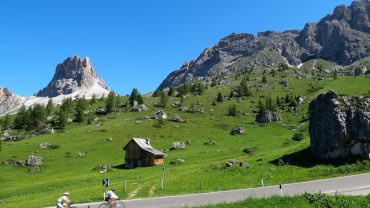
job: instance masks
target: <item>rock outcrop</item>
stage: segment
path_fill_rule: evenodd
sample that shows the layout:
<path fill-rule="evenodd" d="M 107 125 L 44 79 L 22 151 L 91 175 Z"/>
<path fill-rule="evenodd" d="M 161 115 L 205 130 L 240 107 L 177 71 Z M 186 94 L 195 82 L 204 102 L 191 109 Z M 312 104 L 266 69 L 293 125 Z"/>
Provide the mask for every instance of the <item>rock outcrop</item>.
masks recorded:
<path fill-rule="evenodd" d="M 90 59 L 87 57 L 83 59 L 77 56 L 73 56 L 68 58 L 64 61 L 56 66 L 55 74 L 50 83 L 43 89 L 36 93 L 36 97 L 55 97 L 61 95 L 65 95 L 73 93 L 79 91 L 87 91 L 91 89 L 96 91 L 96 96 L 100 96 L 99 95 L 101 91 L 106 93 L 110 91 L 102 79 L 99 78 L 96 73 L 90 62 Z"/>
<path fill-rule="evenodd" d="M 260 123 L 264 123 L 275 122 L 282 121 L 282 119 L 280 115 L 278 113 L 267 110 L 260 112 L 256 115 L 256 122 Z"/>
<path fill-rule="evenodd" d="M 359 1 L 354 1 L 350 6 L 346 7 L 342 5 L 335 8 L 333 14 L 327 16 L 317 23 L 307 23 L 302 31 L 297 30 L 278 32 L 269 31 L 260 33 L 256 35 L 243 33 L 238 35 L 234 33 L 221 39 L 217 44 L 204 50 L 197 59 L 185 63 L 177 70 L 169 74 L 165 80 L 160 85 L 158 89 L 162 90 L 168 87 L 175 87 L 186 82 L 195 81 L 202 77 L 209 77 L 248 70 L 252 70 L 257 67 L 276 66 L 282 63 L 287 63 L 293 66 L 297 66 L 306 61 L 312 59 L 325 59 L 336 63 L 339 65 L 348 65 L 354 62 L 370 55 L 370 43 L 369 39 L 370 27 L 370 0 L 361 0 Z"/>
<path fill-rule="evenodd" d="M 20 108 L 23 103 L 23 98 L 14 94 L 12 91 L 6 88 L 1 88 L 0 86 L 0 116 Z"/>
<path fill-rule="evenodd" d="M 339 97 L 334 91 L 329 91 L 328 93 L 319 95 L 316 99 L 311 102 L 309 107 L 310 117 L 310 123 L 309 128 L 311 144 L 311 150 L 315 158 L 323 160 L 353 157 L 369 158 L 370 148 L 370 99 L 361 97 L 350 98 L 344 97 Z"/>

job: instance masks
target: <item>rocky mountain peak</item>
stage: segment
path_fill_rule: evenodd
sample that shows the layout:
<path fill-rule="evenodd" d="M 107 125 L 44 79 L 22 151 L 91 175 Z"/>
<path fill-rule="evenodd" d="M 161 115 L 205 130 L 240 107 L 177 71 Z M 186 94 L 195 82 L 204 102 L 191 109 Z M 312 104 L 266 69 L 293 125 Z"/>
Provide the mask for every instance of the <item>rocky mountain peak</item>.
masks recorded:
<path fill-rule="evenodd" d="M 23 103 L 23 99 L 20 97 L 16 95 L 10 90 L 6 88 L 0 87 L 0 115 L 7 113 L 12 110 L 15 109 L 19 108 L 22 104 Z"/>
<path fill-rule="evenodd" d="M 96 87 L 102 88 L 108 91 L 108 88 L 105 84 L 103 80 L 98 77 L 96 72 L 93 67 L 88 57 L 83 58 L 76 56 L 71 56 L 66 59 L 61 63 L 57 65 L 53 78 L 49 84 L 43 89 L 36 93 L 36 96 L 41 97 L 55 97 L 61 95 L 65 95 L 73 93 L 80 90 L 87 90 Z"/>

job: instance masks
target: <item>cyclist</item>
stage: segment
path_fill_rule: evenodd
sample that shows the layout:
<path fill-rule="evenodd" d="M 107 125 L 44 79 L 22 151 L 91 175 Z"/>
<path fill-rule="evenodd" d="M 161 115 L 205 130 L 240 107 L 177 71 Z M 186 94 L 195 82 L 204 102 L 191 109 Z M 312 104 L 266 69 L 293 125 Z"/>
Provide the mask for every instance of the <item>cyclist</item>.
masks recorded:
<path fill-rule="evenodd" d="M 110 189 L 112 190 L 106 192 L 105 195 L 105 199 L 108 203 L 110 207 L 114 207 L 116 205 L 119 198 L 115 193 L 115 188 Z"/>
<path fill-rule="evenodd" d="M 71 204 L 71 200 L 69 198 L 69 194 L 70 193 L 66 192 L 61 197 L 57 199 L 57 202 L 56 207 L 59 208 L 63 208 L 67 207 Z"/>

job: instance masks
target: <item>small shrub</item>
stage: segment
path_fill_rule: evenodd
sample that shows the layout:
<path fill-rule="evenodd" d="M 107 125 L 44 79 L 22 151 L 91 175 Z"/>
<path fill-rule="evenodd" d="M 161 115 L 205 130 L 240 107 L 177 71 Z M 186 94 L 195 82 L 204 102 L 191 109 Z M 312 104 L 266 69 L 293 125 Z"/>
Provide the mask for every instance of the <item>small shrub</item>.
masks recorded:
<path fill-rule="evenodd" d="M 247 154 L 252 156 L 255 155 L 255 154 L 257 150 L 257 148 L 255 147 L 249 147 L 251 148 L 246 148 L 242 151 L 245 152 Z"/>
<path fill-rule="evenodd" d="M 51 149 L 59 149 L 60 147 L 60 145 L 56 144 L 52 144 L 48 147 Z"/>
<path fill-rule="evenodd" d="M 304 138 L 303 134 L 300 132 L 298 132 L 294 134 L 292 138 L 292 140 L 297 141 L 302 141 Z"/>
<path fill-rule="evenodd" d="M 234 104 L 230 106 L 229 105 L 228 112 L 228 116 L 237 116 L 238 112 L 237 113 L 237 108 L 235 104 Z"/>
<path fill-rule="evenodd" d="M 71 158 L 72 157 L 72 153 L 70 152 L 65 152 L 65 157 L 67 158 Z"/>

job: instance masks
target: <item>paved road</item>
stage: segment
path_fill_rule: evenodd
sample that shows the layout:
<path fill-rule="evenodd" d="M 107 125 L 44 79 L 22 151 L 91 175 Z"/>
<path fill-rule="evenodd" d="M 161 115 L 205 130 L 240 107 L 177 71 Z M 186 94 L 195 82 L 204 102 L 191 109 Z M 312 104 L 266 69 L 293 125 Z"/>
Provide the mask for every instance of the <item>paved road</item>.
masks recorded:
<path fill-rule="evenodd" d="M 281 193 L 279 186 L 270 186 L 266 187 L 254 188 L 226 191 L 196 194 L 184 195 L 164 197 L 129 200 L 123 201 L 127 208 L 171 208 L 189 206 L 198 206 L 219 203 L 240 201 L 249 198 L 255 198 L 270 197 L 276 195 L 280 195 Z M 298 183 L 295 183 L 282 185 L 282 195 L 293 195 L 302 194 L 306 192 L 317 192 L 321 191 L 322 193 L 333 194 L 338 193 L 348 195 L 366 195 L 370 193 L 370 174 L 363 174 L 359 175 L 349 176 L 320 180 Z M 76 205 L 80 208 L 97 208 L 100 203 L 95 203 Z"/>

